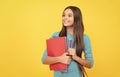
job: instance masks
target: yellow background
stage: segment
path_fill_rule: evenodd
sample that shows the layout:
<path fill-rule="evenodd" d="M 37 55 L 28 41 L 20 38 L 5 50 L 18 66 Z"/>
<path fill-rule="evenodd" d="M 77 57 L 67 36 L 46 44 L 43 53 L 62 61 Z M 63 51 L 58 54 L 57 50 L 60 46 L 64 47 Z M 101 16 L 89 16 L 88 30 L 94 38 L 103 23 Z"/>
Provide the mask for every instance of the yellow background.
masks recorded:
<path fill-rule="evenodd" d="M 83 15 L 83 19 L 85 27 L 85 33 L 88 34 L 91 40 L 92 47 L 94 59 L 94 67 L 91 69 L 87 69 L 88 76 L 91 77 L 120 77 L 119 70 L 120 72 L 120 59 L 120 7 L 120 1 L 118 0 L 42 0 L 0 0 L 0 77 L 53 77 L 53 72 L 49 70 L 49 66 L 41 64 L 41 58 L 44 50 L 46 46 L 45 45 L 45 40 L 49 38 L 51 34 L 57 31 L 60 31 L 61 27 L 61 17 L 63 10 L 66 6 L 73 5 L 80 7 Z"/>

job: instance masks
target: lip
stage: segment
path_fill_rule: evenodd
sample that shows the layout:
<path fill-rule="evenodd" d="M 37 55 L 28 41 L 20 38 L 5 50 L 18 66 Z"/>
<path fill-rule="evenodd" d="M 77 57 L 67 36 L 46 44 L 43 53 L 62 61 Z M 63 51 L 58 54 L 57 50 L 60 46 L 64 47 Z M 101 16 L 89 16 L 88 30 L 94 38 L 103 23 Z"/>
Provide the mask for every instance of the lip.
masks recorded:
<path fill-rule="evenodd" d="M 67 20 L 63 20 L 64 23 L 69 23 L 69 21 Z"/>
<path fill-rule="evenodd" d="M 70 24 L 67 22 L 63 22 L 63 24 Z"/>

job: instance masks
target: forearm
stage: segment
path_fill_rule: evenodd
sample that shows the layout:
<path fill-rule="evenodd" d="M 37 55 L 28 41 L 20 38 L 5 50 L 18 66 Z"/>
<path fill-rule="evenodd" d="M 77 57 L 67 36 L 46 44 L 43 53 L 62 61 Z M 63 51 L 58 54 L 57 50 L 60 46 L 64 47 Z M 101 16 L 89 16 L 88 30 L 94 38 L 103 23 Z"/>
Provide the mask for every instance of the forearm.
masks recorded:
<path fill-rule="evenodd" d="M 48 56 L 45 58 L 43 63 L 46 64 L 53 64 L 59 62 L 60 62 L 59 57 L 52 57 Z"/>
<path fill-rule="evenodd" d="M 86 60 L 81 58 L 77 56 L 73 56 L 73 59 L 82 65 L 88 68 L 91 68 L 91 64 L 89 60 Z"/>
<path fill-rule="evenodd" d="M 46 64 L 52 64 L 60 62 L 61 63 L 66 64 L 70 64 L 71 60 L 72 60 L 70 56 L 67 56 L 67 53 L 64 53 L 63 55 L 56 57 L 52 57 L 48 56 L 45 58 L 43 63 Z"/>

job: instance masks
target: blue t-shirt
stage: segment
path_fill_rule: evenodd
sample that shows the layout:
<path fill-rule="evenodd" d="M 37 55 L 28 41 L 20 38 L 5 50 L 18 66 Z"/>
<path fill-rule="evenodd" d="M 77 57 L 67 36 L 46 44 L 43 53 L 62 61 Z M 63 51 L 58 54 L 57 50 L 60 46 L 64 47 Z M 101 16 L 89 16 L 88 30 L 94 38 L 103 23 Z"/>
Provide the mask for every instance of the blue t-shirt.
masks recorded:
<path fill-rule="evenodd" d="M 59 71 L 54 71 L 54 77 L 82 77 L 82 75 L 79 70 L 79 68 L 77 62 L 76 63 L 73 59 L 70 64 L 68 66 L 67 72 Z M 91 65 L 92 68 L 93 64 L 93 59 L 91 46 L 89 37 L 88 37 L 85 33 L 83 37 L 84 39 L 84 53 L 85 59 L 90 61 Z M 67 34 L 67 49 L 71 47 L 71 48 L 75 48 L 75 46 L 73 46 L 73 35 L 69 34 Z M 45 50 L 42 57 L 42 63 L 43 63 L 45 58 L 47 55 L 47 51 Z M 59 32 L 55 32 L 52 36 L 52 39 L 54 37 L 58 37 L 59 36 Z"/>

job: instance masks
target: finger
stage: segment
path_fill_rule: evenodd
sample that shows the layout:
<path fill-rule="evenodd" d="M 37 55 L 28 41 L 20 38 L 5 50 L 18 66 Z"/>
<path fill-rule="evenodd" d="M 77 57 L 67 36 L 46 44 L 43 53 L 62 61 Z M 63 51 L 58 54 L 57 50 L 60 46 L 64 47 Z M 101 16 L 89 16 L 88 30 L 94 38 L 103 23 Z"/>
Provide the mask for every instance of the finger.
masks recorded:
<path fill-rule="evenodd" d="M 71 59 L 70 57 L 69 61 L 73 60 Z"/>
<path fill-rule="evenodd" d="M 70 54 L 66 54 L 66 56 L 70 56 Z"/>
<path fill-rule="evenodd" d="M 64 55 L 67 55 L 68 53 L 69 52 L 65 52 Z"/>
<path fill-rule="evenodd" d="M 70 58 L 68 61 L 68 64 L 70 64 L 71 60 Z"/>
<path fill-rule="evenodd" d="M 71 49 L 69 47 L 68 52 L 69 52 L 73 49 Z"/>
<path fill-rule="evenodd" d="M 67 49 L 69 50 L 73 49 L 71 48 Z"/>
<path fill-rule="evenodd" d="M 70 52 L 65 52 L 65 54 L 68 54 Z"/>
<path fill-rule="evenodd" d="M 67 64 L 70 64 L 70 61 L 67 61 Z"/>

